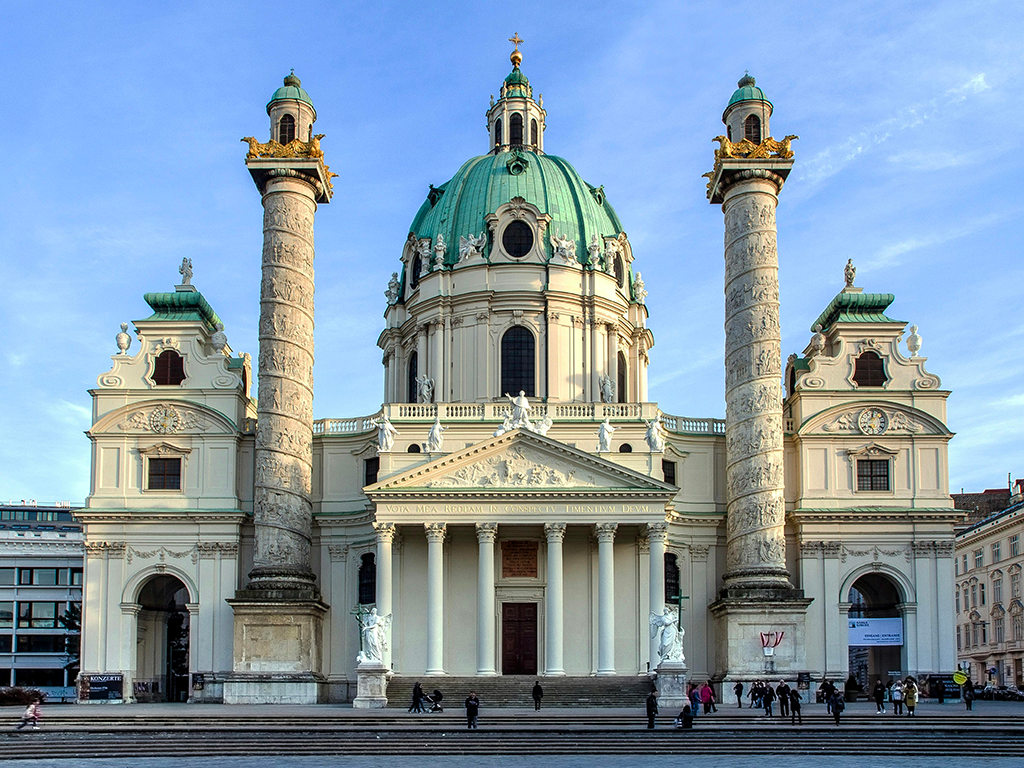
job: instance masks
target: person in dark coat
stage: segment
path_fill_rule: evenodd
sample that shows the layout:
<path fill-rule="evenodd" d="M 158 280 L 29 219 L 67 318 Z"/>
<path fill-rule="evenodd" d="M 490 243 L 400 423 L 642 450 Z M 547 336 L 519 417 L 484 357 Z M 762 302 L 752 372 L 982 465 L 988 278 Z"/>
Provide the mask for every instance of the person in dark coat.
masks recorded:
<path fill-rule="evenodd" d="M 532 696 L 535 706 L 535 711 L 539 711 L 541 708 L 541 702 L 543 695 L 543 690 L 538 680 L 536 681 L 532 691 Z"/>
<path fill-rule="evenodd" d="M 781 717 L 785 717 L 789 715 L 790 695 L 790 689 L 784 680 L 780 682 L 776 689 L 776 692 L 779 704 L 780 714 Z"/>
<path fill-rule="evenodd" d="M 791 724 L 796 724 L 798 718 L 801 725 L 802 725 L 801 704 L 801 696 L 798 689 L 792 687 L 789 692 L 791 719 Z"/>
<path fill-rule="evenodd" d="M 680 729 L 692 729 L 694 720 L 689 704 L 685 704 L 675 723 L 676 727 Z"/>
<path fill-rule="evenodd" d="M 880 679 L 875 682 L 872 692 L 872 696 L 876 704 L 876 714 L 885 714 L 885 688 Z"/>
<path fill-rule="evenodd" d="M 830 699 L 830 710 L 837 726 L 840 724 L 840 717 L 845 708 L 845 698 L 842 691 L 835 686 Z"/>
<path fill-rule="evenodd" d="M 429 700 L 432 702 L 431 712 L 444 712 L 441 703 L 443 696 L 442 692 L 438 689 L 434 689 L 433 693 Z"/>
<path fill-rule="evenodd" d="M 776 697 L 775 692 L 769 683 L 765 683 L 762 693 L 762 699 L 764 708 L 765 716 L 772 716 L 773 712 L 773 702 Z"/>
<path fill-rule="evenodd" d="M 414 712 L 421 713 L 425 711 L 423 706 L 424 694 L 420 683 L 416 681 L 412 693 L 412 702 L 407 712 Z"/>
<path fill-rule="evenodd" d="M 475 691 L 471 691 L 465 702 L 468 729 L 478 729 L 478 718 L 480 702 Z"/>
<path fill-rule="evenodd" d="M 830 681 L 826 679 L 819 687 L 819 690 L 826 705 L 828 714 L 832 714 L 832 698 L 836 690 L 836 686 Z"/>
<path fill-rule="evenodd" d="M 651 691 L 646 700 L 647 729 L 655 729 L 655 718 L 658 713 L 657 691 Z"/>
<path fill-rule="evenodd" d="M 734 692 L 736 696 L 738 707 L 742 709 L 742 699 L 744 688 L 743 682 L 737 682 L 734 688 Z"/>
<path fill-rule="evenodd" d="M 973 702 L 975 699 L 975 691 L 973 681 L 968 680 L 963 687 L 963 692 L 962 696 L 966 707 L 966 711 L 971 711 L 973 708 Z"/>
<path fill-rule="evenodd" d="M 944 704 L 945 694 L 945 685 L 943 679 L 935 679 L 934 686 L 936 690 L 936 694 L 938 699 L 938 704 Z"/>

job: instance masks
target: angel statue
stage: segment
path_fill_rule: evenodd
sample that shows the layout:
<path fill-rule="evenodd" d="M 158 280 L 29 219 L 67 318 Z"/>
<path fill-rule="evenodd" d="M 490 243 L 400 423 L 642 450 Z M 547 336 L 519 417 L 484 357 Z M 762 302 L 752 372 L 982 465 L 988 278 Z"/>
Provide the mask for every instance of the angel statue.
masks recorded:
<path fill-rule="evenodd" d="M 649 618 L 650 628 L 650 636 L 653 640 L 660 630 L 661 635 L 659 643 L 658 652 L 661 662 L 684 662 L 683 647 L 683 641 L 684 630 L 678 625 L 678 609 L 671 606 L 666 606 L 661 614 L 651 613 Z"/>
<path fill-rule="evenodd" d="M 393 614 L 379 615 L 375 606 L 368 612 L 358 614 L 356 618 L 359 622 L 362 641 L 362 649 L 357 656 L 357 663 L 361 665 L 366 664 L 383 664 L 383 653 L 387 648 L 387 633 L 390 628 Z"/>
<path fill-rule="evenodd" d="M 390 452 L 393 448 L 394 444 L 394 437 L 399 434 L 396 428 L 391 424 L 386 415 L 382 415 L 377 422 L 378 434 L 378 453 Z"/>
<path fill-rule="evenodd" d="M 659 414 L 653 421 L 644 421 L 647 427 L 645 439 L 652 453 L 664 451 L 665 445 L 665 441 L 663 433 L 664 429 L 661 417 Z"/>
<path fill-rule="evenodd" d="M 477 256 L 482 256 L 487 241 L 485 233 L 483 231 L 478 235 L 461 236 L 459 245 L 460 263 L 468 261 Z"/>
<path fill-rule="evenodd" d="M 433 401 L 433 396 L 435 383 L 433 378 L 424 373 L 416 378 L 419 400 L 422 403 L 429 403 Z"/>
<path fill-rule="evenodd" d="M 605 403 L 613 403 L 615 400 L 615 383 L 611 376 L 606 374 L 600 378 L 600 388 L 602 400 Z"/>

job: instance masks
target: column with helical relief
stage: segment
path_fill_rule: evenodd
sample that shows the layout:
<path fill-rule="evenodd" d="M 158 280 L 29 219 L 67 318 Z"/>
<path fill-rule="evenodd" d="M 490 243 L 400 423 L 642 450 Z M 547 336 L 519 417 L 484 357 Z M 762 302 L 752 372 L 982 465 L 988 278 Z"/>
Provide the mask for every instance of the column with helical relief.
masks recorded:
<path fill-rule="evenodd" d="M 725 219 L 726 449 L 727 543 L 725 589 L 791 588 L 785 562 L 783 443 L 778 265 L 775 213 L 781 180 L 769 173 L 749 175 L 740 172 L 724 192 L 722 204 Z"/>
<path fill-rule="evenodd" d="M 310 562 L 312 511 L 311 507 L 314 293 L 313 265 L 314 255 L 313 226 L 316 203 L 316 188 L 299 177 L 273 175 L 262 186 L 264 212 L 258 370 L 258 427 L 256 431 L 254 509 L 255 536 L 254 567 L 250 575 L 250 589 L 315 589 Z"/>

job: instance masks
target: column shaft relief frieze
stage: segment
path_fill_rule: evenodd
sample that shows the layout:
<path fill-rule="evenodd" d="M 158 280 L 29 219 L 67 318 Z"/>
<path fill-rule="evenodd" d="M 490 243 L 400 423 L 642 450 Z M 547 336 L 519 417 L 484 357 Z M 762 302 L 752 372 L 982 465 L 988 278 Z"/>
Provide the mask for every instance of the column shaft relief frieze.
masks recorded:
<path fill-rule="evenodd" d="M 724 201 L 725 229 L 726 430 L 727 440 L 727 561 L 726 586 L 789 586 L 785 565 L 782 427 L 782 408 L 778 270 L 775 225 L 776 196 L 758 187 L 744 189 L 742 184 Z"/>
<path fill-rule="evenodd" d="M 268 192 L 264 198 L 264 240 L 259 329 L 260 352 L 258 358 L 259 383 L 256 440 L 254 514 L 256 523 L 253 586 L 280 586 L 273 581 L 313 583 L 310 567 L 311 529 L 312 420 L 314 333 L 313 221 L 316 206 L 311 196 L 289 190 Z"/>

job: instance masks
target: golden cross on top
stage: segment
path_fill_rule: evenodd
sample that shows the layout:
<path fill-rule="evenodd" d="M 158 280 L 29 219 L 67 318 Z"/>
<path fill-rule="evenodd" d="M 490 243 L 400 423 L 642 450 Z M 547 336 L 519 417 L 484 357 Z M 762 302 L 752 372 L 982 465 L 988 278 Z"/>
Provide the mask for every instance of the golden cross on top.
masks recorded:
<path fill-rule="evenodd" d="M 509 41 L 513 43 L 515 47 L 514 50 L 517 51 L 519 50 L 519 45 L 525 41 L 519 38 L 517 31 L 513 37 L 508 39 Z"/>

